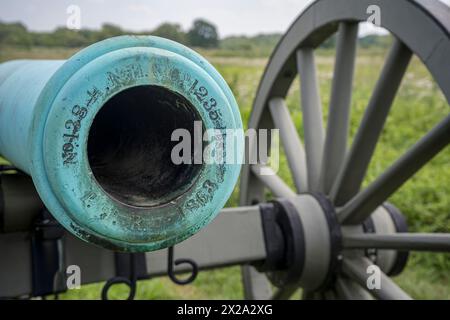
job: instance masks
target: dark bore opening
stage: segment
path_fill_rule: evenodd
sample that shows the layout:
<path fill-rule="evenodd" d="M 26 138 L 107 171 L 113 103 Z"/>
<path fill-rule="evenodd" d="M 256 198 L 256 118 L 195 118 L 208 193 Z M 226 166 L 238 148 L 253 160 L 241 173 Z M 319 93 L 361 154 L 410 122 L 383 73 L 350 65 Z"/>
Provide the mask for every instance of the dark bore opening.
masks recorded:
<path fill-rule="evenodd" d="M 145 85 L 134 87 L 123 91 L 111 98 L 100 110 L 96 116 L 90 129 L 88 144 L 88 153 L 89 163 L 95 177 L 103 189 L 116 200 L 128 205 L 142 207 L 160 205 L 168 202 L 176 198 L 188 190 L 195 180 L 202 166 L 198 164 L 174 164 L 171 158 L 172 148 L 180 142 L 170 140 L 172 133 L 175 129 L 182 128 L 187 129 L 191 135 L 191 149 L 193 150 L 193 141 L 194 121 L 200 121 L 201 118 L 191 103 L 181 95 L 162 87 Z"/>

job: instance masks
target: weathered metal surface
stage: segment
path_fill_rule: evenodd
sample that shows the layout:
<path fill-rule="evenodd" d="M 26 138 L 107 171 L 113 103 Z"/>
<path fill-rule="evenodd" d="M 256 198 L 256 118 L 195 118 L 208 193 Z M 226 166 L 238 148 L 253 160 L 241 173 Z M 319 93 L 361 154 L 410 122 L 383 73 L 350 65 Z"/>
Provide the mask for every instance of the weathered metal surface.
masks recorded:
<path fill-rule="evenodd" d="M 0 153 L 23 171 L 31 175 L 40 196 L 48 209 L 63 226 L 81 239 L 108 248 L 125 251 L 152 251 L 173 245 L 193 235 L 214 218 L 229 197 L 238 178 L 240 168 L 239 164 L 202 165 L 196 174 L 191 176 L 186 191 L 156 205 L 134 206 L 117 200 L 102 188 L 90 165 L 88 157 L 88 138 L 94 119 L 103 106 L 115 96 L 127 89 L 142 86 L 159 87 L 182 97 L 189 102 L 201 119 L 204 129 L 241 129 L 242 125 L 238 108 L 230 89 L 216 70 L 203 58 L 191 50 L 177 43 L 157 37 L 145 36 L 123 36 L 99 42 L 79 52 L 67 61 L 31 60 L 12 61 L 0 64 Z M 238 158 L 243 156 L 243 140 L 240 134 L 236 144 L 230 145 L 224 140 L 224 152 L 236 152 Z"/>
<path fill-rule="evenodd" d="M 184 257 L 192 259 L 196 262 L 200 270 L 263 261 L 266 257 L 266 251 L 259 209 L 258 205 L 249 207 L 231 208 L 223 209 L 215 220 L 192 237 L 175 247 L 175 258 Z M 11 298 L 23 295 L 29 295 L 32 291 L 32 260 L 30 252 L 30 238 L 28 232 L 17 232 L 19 233 L 0 234 L 0 251 L 4 252 L 4 256 L 0 261 L 0 297 L 6 297 Z M 108 280 L 116 275 L 114 265 L 114 252 L 90 245 L 68 234 L 64 237 L 63 248 L 66 266 L 73 265 L 79 266 L 81 270 L 81 283 L 85 284 Z M 167 249 L 145 253 L 146 267 L 146 273 L 148 277 L 162 276 L 167 274 Z M 175 267 L 176 273 L 189 271 L 189 265 L 182 264 Z"/>

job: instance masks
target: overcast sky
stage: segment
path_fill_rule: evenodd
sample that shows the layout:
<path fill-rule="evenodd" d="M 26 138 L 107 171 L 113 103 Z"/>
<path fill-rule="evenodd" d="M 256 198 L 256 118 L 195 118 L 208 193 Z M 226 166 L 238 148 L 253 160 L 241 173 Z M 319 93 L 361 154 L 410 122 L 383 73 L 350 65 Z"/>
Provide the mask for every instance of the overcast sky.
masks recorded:
<path fill-rule="evenodd" d="M 97 29 L 105 22 L 116 24 L 125 29 L 135 31 L 150 30 L 163 22 L 172 22 L 181 24 L 184 29 L 188 29 L 195 18 L 203 17 L 214 23 L 218 28 L 221 37 L 240 34 L 253 35 L 260 33 L 279 32 L 284 32 L 295 18 L 312 0 L 195 0 L 0 0 L 0 20 L 6 22 L 22 21 L 30 30 L 49 31 L 58 26 L 65 26 L 68 17 L 67 10 L 68 6 L 72 4 L 78 5 L 81 10 L 81 27 Z M 450 0 L 442 0 L 449 4 Z"/>

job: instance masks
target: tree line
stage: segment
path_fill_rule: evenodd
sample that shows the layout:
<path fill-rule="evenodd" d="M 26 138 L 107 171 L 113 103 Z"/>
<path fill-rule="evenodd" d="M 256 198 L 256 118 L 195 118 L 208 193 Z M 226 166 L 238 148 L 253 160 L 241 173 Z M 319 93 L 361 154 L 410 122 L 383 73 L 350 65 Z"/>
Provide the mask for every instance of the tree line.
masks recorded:
<path fill-rule="evenodd" d="M 129 34 L 138 35 L 146 35 L 150 34 L 166 38 L 194 47 L 213 48 L 218 47 L 219 43 L 219 36 L 216 26 L 209 22 L 203 19 L 196 19 L 189 30 L 184 31 L 179 24 L 169 23 L 163 23 L 153 30 L 140 32 L 132 32 L 125 30 L 118 26 L 110 23 L 103 24 L 99 30 L 86 29 L 76 30 L 72 30 L 64 27 L 60 27 L 51 32 L 37 32 L 28 30 L 22 23 L 6 23 L 0 22 L 0 46 L 10 45 L 11 46 L 30 47 L 34 46 L 53 47 L 83 47 L 110 37 Z"/>
<path fill-rule="evenodd" d="M 204 19 L 196 19 L 186 32 L 178 23 L 163 23 L 153 30 L 138 32 L 132 32 L 125 30 L 118 26 L 110 23 L 103 24 L 99 30 L 88 29 L 72 30 L 64 27 L 60 27 L 51 32 L 42 32 L 30 31 L 21 23 L 0 23 L 0 46 L 16 46 L 30 48 L 34 46 L 49 47 L 64 47 L 71 48 L 84 47 L 91 44 L 111 37 L 129 34 L 138 35 L 154 35 L 173 40 L 191 47 L 208 48 L 221 48 L 224 54 L 236 55 L 237 51 L 240 55 L 259 56 L 268 56 L 282 36 L 280 33 L 266 34 L 261 34 L 253 36 L 231 36 L 223 39 L 219 39 L 219 34 L 216 26 Z M 387 48 L 392 40 L 388 36 L 368 35 L 358 40 L 361 48 L 378 47 Z M 320 46 L 326 49 L 335 48 L 336 37 L 332 36 Z"/>

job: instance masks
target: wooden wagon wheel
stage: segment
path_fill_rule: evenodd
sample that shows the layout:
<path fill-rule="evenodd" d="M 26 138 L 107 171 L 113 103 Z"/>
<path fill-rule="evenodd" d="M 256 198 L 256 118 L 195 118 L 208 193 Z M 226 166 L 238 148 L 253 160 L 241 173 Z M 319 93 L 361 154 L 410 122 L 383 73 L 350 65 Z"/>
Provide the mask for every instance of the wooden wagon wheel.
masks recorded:
<path fill-rule="evenodd" d="M 446 117 L 424 136 L 365 189 L 361 185 L 393 102 L 412 56 L 416 55 L 424 63 L 449 103 L 450 96 L 450 8 L 437 1 L 417 0 L 318 0 L 311 4 L 296 20 L 282 38 L 271 57 L 259 86 L 248 125 L 249 128 L 278 128 L 296 190 L 292 190 L 278 175 L 260 175 L 261 165 L 246 165 L 241 176 L 241 205 L 265 202 L 264 193 L 268 188 L 277 199 L 288 199 L 303 224 L 303 249 L 304 261 L 296 282 L 282 283 L 273 294 L 267 278 L 273 279 L 273 275 L 259 272 L 251 266 L 243 266 L 243 278 L 246 298 L 289 298 L 298 287 L 303 287 L 304 298 L 378 299 L 408 299 L 408 295 L 391 280 L 388 275 L 398 273 L 405 265 L 407 251 L 450 251 L 450 234 L 407 233 L 401 213 L 385 201 L 421 168 L 450 143 L 450 116 Z M 348 147 L 349 118 L 358 29 L 359 24 L 368 18 L 367 7 L 375 5 L 381 9 L 381 25 L 394 36 L 393 43 L 352 144 Z M 315 48 L 337 32 L 335 65 L 332 83 L 328 124 L 324 129 L 314 57 Z M 301 99 L 299 103 L 303 114 L 304 148 L 284 100 L 297 73 L 300 78 Z M 377 265 L 382 269 L 380 290 L 368 290 L 366 286 L 367 275 L 366 268 L 374 263 L 367 254 L 367 249 L 384 249 L 385 257 L 378 257 Z M 249 144 L 248 151 L 256 151 L 256 145 Z M 311 194 L 315 197 L 320 206 L 311 201 Z"/>

